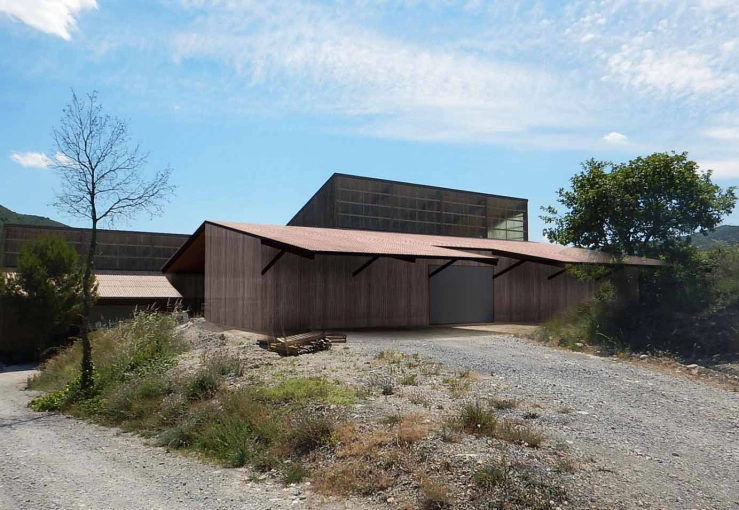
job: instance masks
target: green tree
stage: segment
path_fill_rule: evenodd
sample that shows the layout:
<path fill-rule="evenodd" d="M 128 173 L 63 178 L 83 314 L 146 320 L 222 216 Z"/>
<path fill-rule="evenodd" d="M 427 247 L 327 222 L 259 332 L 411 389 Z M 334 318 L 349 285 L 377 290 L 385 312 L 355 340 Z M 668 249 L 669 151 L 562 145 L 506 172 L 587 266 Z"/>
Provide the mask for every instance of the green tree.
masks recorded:
<path fill-rule="evenodd" d="M 697 163 L 688 159 L 687 153 L 657 153 L 619 164 L 591 159 L 582 164 L 582 171 L 571 178 L 571 189 L 558 189 L 558 201 L 566 210 L 561 214 L 552 206 L 542 208 L 544 214 L 540 217 L 550 226 L 543 233 L 551 242 L 604 251 L 618 255 L 661 256 L 669 260 L 679 259 L 690 242 L 689 236 L 698 233 L 704 234 L 715 229 L 734 208 L 737 200 L 735 186 L 723 189 L 711 181 L 712 170 L 700 171 Z"/>
<path fill-rule="evenodd" d="M 703 171 L 684 153 L 656 153 L 620 164 L 591 159 L 583 163 L 582 170 L 571 179 L 571 188 L 558 190 L 558 203 L 565 208 L 562 214 L 552 206 L 544 208 L 542 218 L 547 224 L 544 234 L 552 242 L 608 252 L 616 257 L 631 255 L 662 258 L 668 262 L 666 266 L 644 269 L 638 273 L 639 301 L 622 301 L 616 294 L 604 292 L 574 320 L 587 341 L 620 344 L 636 350 L 665 349 L 693 356 L 720 351 L 732 342 L 713 340 L 728 331 L 735 331 L 733 322 L 724 320 L 711 322 L 716 310 L 731 305 L 735 295 L 732 285 L 718 290 L 716 266 L 729 259 L 698 252 L 691 244 L 691 236 L 713 231 L 734 208 L 737 200 L 735 187 L 723 189 L 711 181 L 711 170 Z M 597 278 L 608 272 L 601 268 L 578 268 L 575 273 L 584 278 Z M 717 332 L 712 338 L 702 336 L 702 329 L 695 325 L 701 320 L 721 325 L 714 328 Z"/>
<path fill-rule="evenodd" d="M 40 353 L 52 346 L 64 341 L 70 328 L 78 319 L 82 302 L 81 269 L 76 251 L 60 237 L 44 237 L 24 244 L 19 254 L 16 272 L 7 277 L 2 285 L 4 298 L 18 310 L 21 321 L 34 329 L 36 338 L 36 352 Z"/>

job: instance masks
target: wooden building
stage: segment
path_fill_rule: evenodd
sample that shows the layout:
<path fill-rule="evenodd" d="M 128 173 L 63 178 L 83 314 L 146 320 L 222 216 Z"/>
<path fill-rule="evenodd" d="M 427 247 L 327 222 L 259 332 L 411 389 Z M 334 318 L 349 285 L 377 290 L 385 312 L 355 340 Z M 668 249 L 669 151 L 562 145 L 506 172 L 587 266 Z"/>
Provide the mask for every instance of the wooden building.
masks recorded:
<path fill-rule="evenodd" d="M 327 181 L 287 224 L 291 226 L 358 229 L 421 234 L 528 241 L 528 203 L 526 199 L 393 181 L 340 174 L 333 174 Z"/>
<path fill-rule="evenodd" d="M 570 264 L 609 264 L 615 262 L 604 253 L 546 244 L 503 240 L 310 227 L 260 225 L 206 221 L 164 266 L 163 271 L 169 276 L 179 275 L 202 281 L 205 318 L 215 323 L 270 334 L 278 334 L 305 330 L 374 327 L 397 327 L 489 322 L 539 322 L 562 310 L 591 299 L 596 291 L 596 283 L 578 281 L 563 270 Z M 618 262 L 627 266 L 656 265 L 658 261 L 632 258 Z"/>
<path fill-rule="evenodd" d="M 190 236 L 186 235 L 110 230 L 98 230 L 98 245 L 94 259 L 98 298 L 89 318 L 93 325 L 102 325 L 132 316 L 133 310 L 151 307 L 166 309 L 180 303 L 194 311 L 200 312 L 202 302 L 188 296 L 203 294 L 199 289 L 193 289 L 186 277 L 174 277 L 175 285 L 161 272 L 161 267 Z M 65 239 L 82 257 L 86 256 L 90 233 L 88 229 L 23 225 L 4 225 L 2 241 L 2 270 L 11 274 L 15 269 L 21 248 L 27 241 L 47 236 L 56 236 Z M 40 354 L 37 343 L 28 327 L 24 327 L 15 310 L 0 306 L 0 361 L 13 362 L 33 360 Z"/>
<path fill-rule="evenodd" d="M 332 176 L 286 226 L 276 226 L 206 221 L 190 236 L 139 232 L 101 231 L 95 261 L 101 294 L 93 322 L 125 316 L 134 306 L 180 298 L 192 311 L 204 313 L 206 319 L 222 325 L 271 334 L 310 330 L 494 322 L 541 322 L 566 309 L 592 299 L 598 284 L 576 280 L 565 271 L 566 266 L 581 264 L 611 264 L 628 269 L 617 274 L 635 292 L 635 280 L 628 280 L 629 266 L 657 265 L 661 262 L 636 258 L 615 261 L 603 253 L 528 241 L 528 204 L 524 199 L 337 174 Z M 5 226 L 3 263 L 12 269 L 24 241 L 44 235 L 61 235 L 84 255 L 89 232 L 84 229 L 14 226 Z M 3 343 L 3 314 L 0 309 L 0 357 Z"/>

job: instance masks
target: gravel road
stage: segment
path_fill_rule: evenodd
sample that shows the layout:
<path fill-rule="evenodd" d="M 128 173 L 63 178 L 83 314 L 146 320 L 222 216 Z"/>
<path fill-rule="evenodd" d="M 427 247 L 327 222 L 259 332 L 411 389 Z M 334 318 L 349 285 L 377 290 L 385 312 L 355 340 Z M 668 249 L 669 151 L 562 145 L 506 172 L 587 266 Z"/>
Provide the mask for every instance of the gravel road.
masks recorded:
<path fill-rule="evenodd" d="M 633 364 L 545 347 L 530 341 L 503 335 L 442 328 L 419 331 L 351 333 L 348 346 L 371 354 L 386 348 L 427 355 L 449 365 L 499 376 L 498 391 L 505 396 L 543 405 L 541 424 L 551 438 L 565 442 L 591 466 L 584 480 L 595 485 L 594 508 L 739 509 L 739 394 Z M 145 444 L 140 438 L 58 415 L 34 413 L 25 408 L 31 393 L 22 390 L 30 371 L 0 372 L 0 509 L 100 508 L 109 509 L 148 508 L 155 509 L 234 508 L 264 509 L 303 508 L 305 503 L 292 491 L 268 483 L 248 484 L 243 470 L 222 470 Z"/>
<path fill-rule="evenodd" d="M 493 373 L 501 378 L 503 395 L 541 404 L 547 409 L 541 420 L 548 434 L 569 443 L 582 458 L 592 459 L 597 467 L 593 472 L 599 504 L 619 508 L 704 509 L 739 509 L 739 394 L 630 363 L 549 348 L 527 340 L 501 335 L 442 328 L 444 329 L 390 333 L 362 332 L 349 335 L 350 345 L 370 353 L 390 349 L 429 356 L 449 365 L 471 369 L 481 373 Z M 570 413 L 556 412 L 568 408 Z"/>
<path fill-rule="evenodd" d="M 304 508 L 302 500 L 296 496 L 293 489 L 285 490 L 269 483 L 246 484 L 244 471 L 218 469 L 178 455 L 168 454 L 165 449 L 146 446 L 141 439 L 116 430 L 97 426 L 59 415 L 32 412 L 25 407 L 32 395 L 22 389 L 31 371 L 0 372 L 0 509 L 126 509 L 263 509 Z"/>

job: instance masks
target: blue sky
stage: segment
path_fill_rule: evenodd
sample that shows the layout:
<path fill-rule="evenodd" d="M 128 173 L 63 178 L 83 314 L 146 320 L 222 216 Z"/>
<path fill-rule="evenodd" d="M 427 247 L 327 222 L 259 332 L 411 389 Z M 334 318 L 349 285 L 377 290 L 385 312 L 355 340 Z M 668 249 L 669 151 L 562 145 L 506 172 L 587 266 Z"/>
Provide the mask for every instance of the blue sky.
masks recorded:
<path fill-rule="evenodd" d="M 62 217 L 50 205 L 58 179 L 45 165 L 54 152 L 50 135 L 73 88 L 80 94 L 95 90 L 109 113 L 129 120 L 132 137 L 150 152 L 149 170 L 172 165 L 178 194 L 160 218 L 139 217 L 121 228 L 189 233 L 207 219 L 284 224 L 334 171 L 530 198 L 530 239 L 541 239 L 540 206 L 554 203 L 555 193 L 588 157 L 618 161 L 663 150 L 687 151 L 723 185 L 739 185 L 739 3 L 734 0 L 642 0 L 525 2 L 469 0 L 344 0 L 316 2 L 284 0 L 0 0 L 0 204 L 19 212 L 45 215 L 82 227 L 81 221 Z M 737 212 L 727 222 L 739 223 Z"/>

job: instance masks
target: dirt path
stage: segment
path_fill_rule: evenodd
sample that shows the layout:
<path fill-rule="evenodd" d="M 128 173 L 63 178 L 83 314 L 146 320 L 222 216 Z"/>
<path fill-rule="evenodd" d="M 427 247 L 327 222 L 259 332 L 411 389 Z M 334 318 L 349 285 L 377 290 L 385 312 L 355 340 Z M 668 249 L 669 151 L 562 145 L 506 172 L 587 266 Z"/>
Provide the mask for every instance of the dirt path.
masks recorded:
<path fill-rule="evenodd" d="M 552 349 L 527 340 L 481 332 L 440 329 L 383 334 L 366 332 L 350 334 L 350 346 L 370 352 L 389 349 L 430 356 L 447 364 L 500 376 L 500 394 L 542 404 L 544 408 L 540 422 L 550 435 L 567 442 L 584 458 L 595 463 L 590 480 L 597 484 L 598 507 L 618 508 L 703 509 L 739 509 L 739 394 L 635 365 L 584 354 Z"/>
<path fill-rule="evenodd" d="M 166 453 L 165 449 L 146 446 L 140 438 L 58 415 L 32 412 L 25 407 L 31 395 L 22 389 L 31 371 L 0 372 L 0 509 L 118 509 L 145 508 L 149 510 L 170 509 L 265 509 L 304 508 L 302 502 L 291 489 L 284 490 L 269 483 L 246 484 L 243 470 L 224 470 L 176 455 Z"/>

